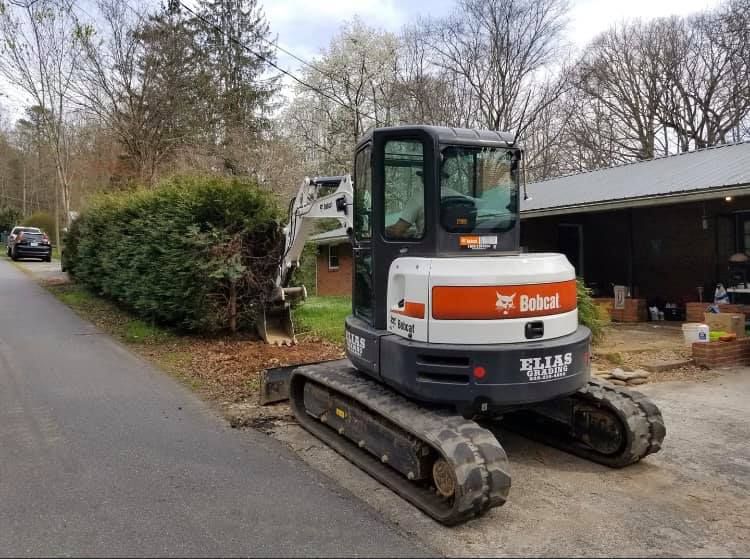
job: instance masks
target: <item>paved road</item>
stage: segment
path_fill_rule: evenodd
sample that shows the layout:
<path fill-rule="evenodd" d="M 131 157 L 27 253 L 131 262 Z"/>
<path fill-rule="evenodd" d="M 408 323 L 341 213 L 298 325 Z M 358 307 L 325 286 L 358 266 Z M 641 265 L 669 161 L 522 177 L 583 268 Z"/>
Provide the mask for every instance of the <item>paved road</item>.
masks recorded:
<path fill-rule="evenodd" d="M 411 555 L 427 553 L 423 545 L 411 542 L 382 521 L 374 511 L 299 461 L 278 443 L 256 432 L 232 430 L 184 387 L 130 353 L 79 318 L 2 257 L 0 261 L 0 554 L 5 555 Z"/>

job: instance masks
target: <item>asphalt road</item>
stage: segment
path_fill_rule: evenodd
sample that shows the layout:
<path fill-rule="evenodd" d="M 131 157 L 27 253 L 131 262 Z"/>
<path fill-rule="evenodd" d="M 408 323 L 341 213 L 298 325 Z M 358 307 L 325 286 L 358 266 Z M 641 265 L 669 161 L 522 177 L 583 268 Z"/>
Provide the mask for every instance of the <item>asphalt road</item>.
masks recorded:
<path fill-rule="evenodd" d="M 277 555 L 353 555 L 412 556 L 428 553 L 423 544 L 405 538 L 370 508 L 300 461 L 279 443 L 251 430 L 235 431 L 183 386 L 132 354 L 82 320 L 7 261 L 0 258 L 0 555 L 174 555 Z"/>

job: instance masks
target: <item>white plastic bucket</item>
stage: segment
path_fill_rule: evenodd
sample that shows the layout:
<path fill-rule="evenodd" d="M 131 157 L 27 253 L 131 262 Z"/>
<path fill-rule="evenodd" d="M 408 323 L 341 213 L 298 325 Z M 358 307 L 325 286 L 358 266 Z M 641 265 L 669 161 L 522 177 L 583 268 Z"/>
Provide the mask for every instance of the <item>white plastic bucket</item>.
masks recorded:
<path fill-rule="evenodd" d="M 694 343 L 697 342 L 701 343 L 709 341 L 709 329 L 708 325 L 699 323 L 687 323 L 682 325 L 682 330 L 683 332 L 685 345 L 689 347 Z"/>

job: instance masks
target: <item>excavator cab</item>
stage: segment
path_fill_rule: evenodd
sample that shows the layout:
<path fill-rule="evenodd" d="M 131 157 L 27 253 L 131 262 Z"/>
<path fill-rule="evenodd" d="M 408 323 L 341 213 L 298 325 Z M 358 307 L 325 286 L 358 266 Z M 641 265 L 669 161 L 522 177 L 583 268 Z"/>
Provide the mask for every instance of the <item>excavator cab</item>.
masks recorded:
<path fill-rule="evenodd" d="M 405 126 L 373 130 L 361 139 L 356 148 L 354 174 L 354 314 L 375 328 L 385 329 L 387 317 L 386 304 L 389 267 L 396 258 L 407 256 L 479 256 L 491 253 L 519 253 L 519 221 L 518 214 L 521 150 L 514 144 L 512 135 L 498 132 L 423 126 Z"/>

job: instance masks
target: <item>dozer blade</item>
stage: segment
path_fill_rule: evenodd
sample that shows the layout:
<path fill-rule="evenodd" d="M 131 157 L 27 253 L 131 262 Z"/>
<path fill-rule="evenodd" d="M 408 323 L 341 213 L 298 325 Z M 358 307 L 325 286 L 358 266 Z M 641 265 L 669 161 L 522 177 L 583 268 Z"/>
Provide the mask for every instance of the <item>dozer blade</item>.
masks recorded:
<path fill-rule="evenodd" d="M 288 305 L 282 304 L 266 306 L 257 321 L 256 326 L 259 336 L 267 343 L 272 345 L 287 346 L 296 344 L 296 339 L 291 314 L 291 309 Z"/>
<path fill-rule="evenodd" d="M 301 363 L 285 366 L 264 369 L 260 374 L 260 384 L 259 405 L 265 405 L 280 402 L 289 399 L 289 382 L 293 371 L 297 368 L 340 360 L 334 359 L 313 362 Z"/>

